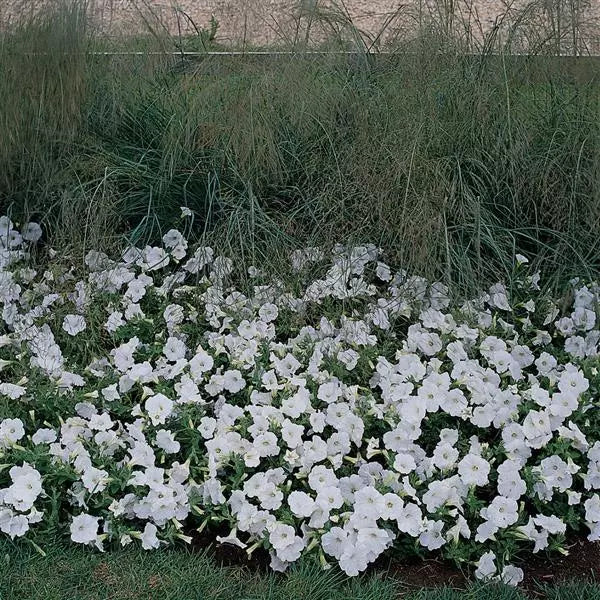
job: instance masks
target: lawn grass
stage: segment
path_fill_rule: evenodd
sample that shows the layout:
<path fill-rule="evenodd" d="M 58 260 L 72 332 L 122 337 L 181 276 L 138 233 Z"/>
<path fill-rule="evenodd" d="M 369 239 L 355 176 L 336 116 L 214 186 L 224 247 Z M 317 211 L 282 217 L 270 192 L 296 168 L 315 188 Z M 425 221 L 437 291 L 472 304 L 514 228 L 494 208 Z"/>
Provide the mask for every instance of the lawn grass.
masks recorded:
<path fill-rule="evenodd" d="M 380 572 L 349 580 L 338 570 L 322 571 L 315 563 L 302 562 L 285 574 L 267 574 L 236 566 L 219 566 L 207 551 L 194 552 L 183 549 L 166 549 L 159 552 L 147 552 L 137 549 L 124 549 L 103 554 L 86 549 L 54 543 L 44 547 L 45 557 L 26 544 L 1 540 L 0 545 L 0 600 L 40 600 L 161 599 L 172 600 L 393 600 L 402 598 L 408 600 L 523 600 L 528 597 L 552 600 L 594 600 L 600 597 L 600 585 L 582 582 L 539 587 L 529 594 L 507 586 L 474 584 L 464 590 L 445 588 L 415 590 Z"/>

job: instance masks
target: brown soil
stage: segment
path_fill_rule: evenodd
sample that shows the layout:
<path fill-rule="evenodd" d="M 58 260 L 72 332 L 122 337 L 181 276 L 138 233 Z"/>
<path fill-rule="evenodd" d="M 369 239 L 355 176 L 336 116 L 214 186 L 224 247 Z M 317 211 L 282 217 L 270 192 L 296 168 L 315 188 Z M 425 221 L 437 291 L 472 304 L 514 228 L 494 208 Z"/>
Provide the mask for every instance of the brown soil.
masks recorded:
<path fill-rule="evenodd" d="M 408 560 L 387 559 L 387 563 L 383 561 L 372 570 L 376 572 L 382 572 L 398 581 L 402 587 L 409 591 L 417 590 L 424 587 L 431 588 L 447 587 L 455 589 L 462 589 L 466 587 L 470 580 L 469 574 L 460 570 L 454 563 L 439 559 L 423 559 L 416 558 Z"/>
<path fill-rule="evenodd" d="M 582 538 L 573 540 L 568 547 L 569 555 L 554 554 L 550 556 L 545 554 L 531 555 L 525 561 L 517 564 L 524 570 L 525 577 L 523 582 L 519 587 L 533 600 L 545 598 L 544 586 L 572 581 L 600 581 L 600 543 L 593 543 Z M 383 557 L 369 568 L 368 573 L 378 573 L 383 576 L 393 578 L 403 590 L 410 591 L 422 588 L 436 588 L 447 587 L 455 589 L 464 589 L 472 579 L 472 575 L 467 571 L 462 571 L 453 562 L 432 558 L 421 559 L 416 557 L 405 560 Z M 244 549 L 228 544 L 214 544 L 215 535 L 225 535 L 225 532 L 215 532 L 214 530 L 209 533 L 205 531 L 201 534 L 193 534 L 193 547 L 200 551 L 209 551 L 217 563 L 224 566 L 245 566 L 252 570 L 266 573 L 269 568 L 269 557 L 266 551 L 259 549 L 253 552 L 249 559 Z"/>
<path fill-rule="evenodd" d="M 213 528 L 209 531 L 206 529 L 201 532 L 193 531 L 188 534 L 192 537 L 192 547 L 196 550 L 208 552 L 219 566 L 245 566 L 253 570 L 263 572 L 267 572 L 269 568 L 270 558 L 267 551 L 261 548 L 256 549 L 249 558 L 244 549 L 231 544 L 223 544 L 215 543 L 215 536 L 224 536 L 230 533 L 228 529 Z"/>
<path fill-rule="evenodd" d="M 583 538 L 574 540 L 568 547 L 569 554 L 565 556 L 557 553 L 550 556 L 543 554 L 530 555 L 525 561 L 517 564 L 524 570 L 524 580 L 519 587 L 532 599 L 545 598 L 544 586 L 572 581 L 600 581 L 600 543 L 589 542 Z M 446 586 L 457 589 L 465 588 L 472 576 L 467 572 L 462 571 L 452 563 L 443 560 L 427 559 L 423 560 L 399 561 L 389 560 L 387 569 L 383 569 L 386 574 L 393 577 L 409 590 L 420 588 L 424 586 L 433 588 Z"/>
<path fill-rule="evenodd" d="M 586 580 L 600 582 L 600 542 L 589 542 L 584 538 L 573 541 L 568 547 L 569 554 L 565 556 L 560 554 L 555 554 L 549 557 L 542 555 L 532 555 L 523 567 L 525 572 L 524 587 L 534 593 L 540 595 L 539 584 L 554 584 L 571 580 Z"/>

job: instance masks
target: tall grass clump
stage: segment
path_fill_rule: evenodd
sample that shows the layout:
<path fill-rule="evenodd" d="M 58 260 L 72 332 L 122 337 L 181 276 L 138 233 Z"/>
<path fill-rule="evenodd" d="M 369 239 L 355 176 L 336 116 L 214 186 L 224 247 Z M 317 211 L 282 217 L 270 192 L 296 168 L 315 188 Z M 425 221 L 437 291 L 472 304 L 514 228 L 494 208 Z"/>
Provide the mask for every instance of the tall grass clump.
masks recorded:
<path fill-rule="evenodd" d="M 27 24 L 19 22 L 10 34 L 4 33 L 1 46 L 0 77 L 2 82 L 0 89 L 2 143 L 0 147 L 2 166 L 0 177 L 3 191 L 11 191 L 15 196 L 12 200 L 22 202 L 26 209 L 39 190 L 36 186 L 55 175 L 61 147 L 75 139 L 81 124 L 81 106 L 85 99 L 86 89 L 85 46 L 87 23 L 84 5 L 64 5 L 63 10 L 47 15 L 36 15 L 27 19 Z"/>
<path fill-rule="evenodd" d="M 0 203 L 16 215 L 42 212 L 62 229 L 69 228 L 71 236 L 77 237 L 80 222 L 76 207 L 66 202 L 70 185 L 68 167 L 76 152 L 85 123 L 83 108 L 91 92 L 89 85 L 93 76 L 89 70 L 85 54 L 89 39 L 87 3 L 64 3 L 50 11 L 24 12 L 19 20 L 13 23 L 11 29 L 3 32 L 0 47 L 0 125 L 2 140 L 0 144 Z"/>
<path fill-rule="evenodd" d="M 182 205 L 194 210 L 193 236 L 224 248 L 241 261 L 264 262 L 276 270 L 279 258 L 289 249 L 308 244 L 369 241 L 381 245 L 397 263 L 428 276 L 440 276 L 462 291 L 507 274 L 515 251 L 537 260 L 556 284 L 598 269 L 600 257 L 600 84 L 596 78 L 597 58 L 558 56 L 556 43 L 567 34 L 546 32 L 542 43 L 539 2 L 484 33 L 472 15 L 463 16 L 449 6 L 416 14 L 400 13 L 378 34 L 368 36 L 355 27 L 343 9 L 298 14 L 295 33 L 280 38 L 292 54 L 272 57 L 201 57 L 192 61 L 182 56 L 97 56 L 85 52 L 104 43 L 90 24 L 90 7 L 79 1 L 28 18 L 3 35 L 0 51 L 0 211 L 43 219 L 52 244 L 75 259 L 92 246 L 115 247 L 125 234 L 139 245 L 156 239 L 177 223 Z M 353 55 L 312 54 L 311 35 L 320 48 L 353 48 Z M 154 26 L 151 36 L 165 48 L 164 39 Z M 568 30 L 572 39 L 579 40 L 575 26 Z M 387 49 L 391 53 L 373 54 L 373 49 Z"/>

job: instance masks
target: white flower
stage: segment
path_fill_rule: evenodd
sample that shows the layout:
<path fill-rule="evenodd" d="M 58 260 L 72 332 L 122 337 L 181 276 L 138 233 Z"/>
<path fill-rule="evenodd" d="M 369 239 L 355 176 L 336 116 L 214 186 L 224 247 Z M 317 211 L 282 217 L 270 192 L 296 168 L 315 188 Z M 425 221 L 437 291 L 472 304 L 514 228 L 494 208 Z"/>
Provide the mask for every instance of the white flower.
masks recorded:
<path fill-rule="evenodd" d="M 331 380 L 321 384 L 318 390 L 317 397 L 321 400 L 329 404 L 337 401 L 341 396 L 341 390 L 339 385 L 339 381 L 335 378 L 331 379 Z"/>
<path fill-rule="evenodd" d="M 532 409 L 526 416 L 523 422 L 523 431 L 527 438 L 528 444 L 533 448 L 540 448 L 550 440 L 552 436 L 550 421 L 549 416 L 547 412 L 533 411 Z"/>
<path fill-rule="evenodd" d="M 33 434 L 32 438 L 32 442 L 34 445 L 45 444 L 49 444 L 55 442 L 57 438 L 57 433 L 53 429 L 45 428 L 40 428 Z"/>
<path fill-rule="evenodd" d="M 34 243 L 38 241 L 42 236 L 42 229 L 38 223 L 30 222 L 23 226 L 21 233 L 23 239 L 30 242 Z"/>
<path fill-rule="evenodd" d="M 152 523 L 146 523 L 144 530 L 141 536 L 142 546 L 143 550 L 157 549 L 160 545 L 160 541 L 157 537 L 156 534 L 158 530 L 156 526 Z"/>
<path fill-rule="evenodd" d="M 538 515 L 532 520 L 536 525 L 542 528 L 551 534 L 564 534 L 566 530 L 566 525 L 561 519 L 554 515 L 547 516 L 543 515 Z"/>
<path fill-rule="evenodd" d="M 197 429 L 205 439 L 209 439 L 213 437 L 217 425 L 217 421 L 211 417 L 201 417 L 200 424 Z"/>
<path fill-rule="evenodd" d="M 419 334 L 416 340 L 417 346 L 419 350 L 428 356 L 432 356 L 436 354 L 440 351 L 442 347 L 442 343 L 440 337 L 436 333 L 428 332 L 424 332 Z"/>
<path fill-rule="evenodd" d="M 341 508 L 344 502 L 343 497 L 339 489 L 334 486 L 328 486 L 320 489 L 317 494 L 316 503 L 317 505 L 327 511 Z"/>
<path fill-rule="evenodd" d="M 308 478 L 308 482 L 311 488 L 317 492 L 324 488 L 335 487 L 338 481 L 334 471 L 322 465 L 316 465 L 311 471 Z"/>
<path fill-rule="evenodd" d="M 253 446 L 261 457 L 276 456 L 279 454 L 280 450 L 277 436 L 272 432 L 268 431 L 257 436 L 253 442 Z"/>
<path fill-rule="evenodd" d="M 558 383 L 558 387 L 561 392 L 565 394 L 572 395 L 576 398 L 589 388 L 589 382 L 581 372 L 577 369 L 573 368 L 574 369 L 565 369 L 561 375 Z"/>
<path fill-rule="evenodd" d="M 25 387 L 23 386 L 5 382 L 6 383 L 0 383 L 0 395 L 6 396 L 12 400 L 16 400 L 23 397 L 27 391 Z"/>
<path fill-rule="evenodd" d="M 271 359 L 275 367 L 276 373 L 281 377 L 292 378 L 302 365 L 291 353 L 287 353 L 283 359 L 279 360 L 272 353 Z"/>
<path fill-rule="evenodd" d="M 8 535 L 12 539 L 25 535 L 29 528 L 29 523 L 26 517 L 27 516 L 15 514 L 12 510 L 5 508 L 0 508 L 0 531 Z"/>
<path fill-rule="evenodd" d="M 65 316 L 63 322 L 62 326 L 63 330 L 67 332 L 70 336 L 75 336 L 80 333 L 86 329 L 86 322 L 83 316 L 79 315 L 70 314 Z"/>
<path fill-rule="evenodd" d="M 477 569 L 475 570 L 475 574 L 476 578 L 484 580 L 489 579 L 496 574 L 497 569 L 495 563 L 496 557 L 493 552 L 487 552 L 482 555 L 477 563 Z"/>
<path fill-rule="evenodd" d="M 290 509 L 295 516 L 302 518 L 307 518 L 311 516 L 315 509 L 315 500 L 303 491 L 294 491 L 289 494 L 288 501 Z"/>
<path fill-rule="evenodd" d="M 345 349 L 347 350 L 342 350 L 337 354 L 337 358 L 349 371 L 353 370 L 356 366 L 360 357 L 359 353 L 352 349 Z"/>
<path fill-rule="evenodd" d="M 324 551 L 328 554 L 339 560 L 348 546 L 348 532 L 341 528 L 335 526 L 321 537 L 321 544 Z"/>
<path fill-rule="evenodd" d="M 168 454 L 173 454 L 179 452 L 181 446 L 179 442 L 175 440 L 174 434 L 170 430 L 161 429 L 156 432 L 156 445 Z"/>
<path fill-rule="evenodd" d="M 125 321 L 123 319 L 123 314 L 118 311 L 113 311 L 109 316 L 107 320 L 104 325 L 104 326 L 108 332 L 113 333 L 117 331 L 119 327 L 125 325 Z"/>
<path fill-rule="evenodd" d="M 163 317 L 169 331 L 184 321 L 184 312 L 183 307 L 177 304 L 169 304 L 165 309 L 163 313 Z"/>
<path fill-rule="evenodd" d="M 275 550 L 281 550 L 294 543 L 295 539 L 295 532 L 294 528 L 288 525 L 280 523 L 278 523 L 270 529 L 269 540 Z"/>
<path fill-rule="evenodd" d="M 395 456 L 393 465 L 395 470 L 403 474 L 408 474 L 412 472 L 416 469 L 416 463 L 413 457 L 408 454 L 400 453 Z"/>
<path fill-rule="evenodd" d="M 493 524 L 496 528 L 505 528 L 517 522 L 519 515 L 517 502 L 514 499 L 501 496 L 496 496 L 488 506 L 481 511 L 482 516 Z"/>
<path fill-rule="evenodd" d="M 540 293 L 540 274 L 528 272 L 525 258 L 517 254 L 514 315 L 506 285 L 500 284 L 452 308 L 447 287 L 387 266 L 375 246 L 335 246 L 332 251 L 310 248 L 293 253 L 293 269 L 321 262 L 318 280 L 307 268 L 292 286 L 257 267 L 248 268 L 251 284 L 237 290 L 233 259 L 202 246 L 181 266 L 189 243 L 177 229 L 164 234 L 161 247 L 129 248 L 114 260 L 99 251 L 87 254 L 85 278 L 61 264 L 52 250 L 46 272 L 33 269 L 27 253 L 42 231 L 34 225 L 18 232 L 10 219 L 0 216 L 0 405 L 0 450 L 6 482 L 0 493 L 0 531 L 14 538 L 47 525 L 49 497 L 60 511 L 84 512 L 70 522 L 72 540 L 101 548 L 104 538 L 127 544 L 139 538 L 144 549 L 159 548 L 186 532 L 192 519 L 225 525 L 229 533 L 216 540 L 243 548 L 268 544 L 272 567 L 284 571 L 304 553 L 331 557 L 347 575 L 359 575 L 400 537 L 432 551 L 452 544 L 452 554 L 476 561 L 476 577 L 516 585 L 524 573 L 509 563 L 516 543 L 534 553 L 556 545 L 552 536 L 566 536 L 567 525 L 588 527 L 590 540 L 600 540 L 600 440 L 594 417 L 600 348 L 599 282 L 571 281 L 572 292 L 555 301 Z M 84 367 L 75 344 L 55 340 L 55 324 L 83 344 L 88 333 L 96 356 Z M 75 474 L 76 480 L 61 488 L 65 468 Z"/>
<path fill-rule="evenodd" d="M 23 423 L 19 418 L 12 419 L 5 419 L 0 422 L 0 447 L 7 448 L 14 444 L 23 438 L 25 434 Z"/>
<path fill-rule="evenodd" d="M 153 425 L 164 424 L 167 418 L 171 416 L 174 404 L 172 400 L 160 393 L 149 397 L 145 403 L 145 409 Z"/>
<path fill-rule="evenodd" d="M 184 257 L 187 249 L 187 242 L 181 233 L 177 229 L 172 229 L 163 235 L 162 241 L 165 246 L 171 253 L 178 260 Z"/>
<path fill-rule="evenodd" d="M 511 565 L 506 565 L 503 569 L 499 579 L 504 583 L 512 586 L 516 586 L 523 580 L 524 574 L 522 569 Z"/>
<path fill-rule="evenodd" d="M 367 568 L 368 564 L 368 560 L 365 554 L 356 546 L 350 546 L 342 555 L 339 560 L 339 567 L 349 576 L 356 576 Z"/>
<path fill-rule="evenodd" d="M 354 508 L 357 513 L 360 513 L 369 518 L 378 520 L 385 511 L 385 501 L 383 495 L 372 486 L 365 486 L 357 491 L 354 495 Z"/>
<path fill-rule="evenodd" d="M 384 508 L 382 514 L 382 518 L 388 520 L 397 520 L 403 518 L 404 504 L 399 495 L 395 493 L 386 493 L 384 496 Z"/>
<path fill-rule="evenodd" d="M 436 446 L 433 455 L 433 462 L 439 469 L 444 470 L 448 469 L 454 466 L 459 457 L 459 453 L 450 443 L 441 443 Z"/>
<path fill-rule="evenodd" d="M 208 247 L 198 247 L 193 256 L 186 263 L 183 268 L 187 271 L 193 274 L 197 274 L 202 269 L 213 262 L 214 252 L 212 248 Z"/>
<path fill-rule="evenodd" d="M 12 485 L 4 491 L 4 503 L 12 506 L 19 511 L 23 512 L 31 510 L 35 501 L 42 491 L 42 481 L 41 474 L 27 463 L 24 463 L 21 467 L 13 466 L 9 472 L 12 481 Z"/>
<path fill-rule="evenodd" d="M 487 483 L 490 470 L 490 464 L 480 456 L 468 454 L 458 463 L 458 472 L 463 482 L 468 485 L 482 486 Z"/>
<path fill-rule="evenodd" d="M 106 387 L 101 390 L 101 393 L 103 397 L 107 402 L 111 402 L 120 399 L 120 396 L 117 390 L 117 384 L 113 384 Z"/>
<path fill-rule="evenodd" d="M 262 507 L 267 510 L 278 510 L 282 504 L 283 498 L 283 492 L 280 491 L 274 483 L 268 482 L 259 491 L 257 495 Z"/>
<path fill-rule="evenodd" d="M 595 523 L 600 522 L 600 497 L 598 494 L 594 494 L 584 502 L 585 512 L 585 517 L 588 522 Z"/>
<path fill-rule="evenodd" d="M 223 381 L 224 389 L 232 393 L 236 393 L 240 391 L 246 387 L 246 383 L 240 371 L 235 369 L 233 370 L 229 370 L 224 373 L 224 379 Z"/>
<path fill-rule="evenodd" d="M 187 349 L 185 343 L 181 340 L 177 338 L 170 336 L 167 341 L 163 348 L 163 352 L 166 358 L 170 361 L 175 362 L 185 357 Z"/>
<path fill-rule="evenodd" d="M 142 252 L 141 256 L 135 263 L 143 269 L 143 270 L 149 272 L 165 268 L 169 263 L 169 256 L 163 248 L 146 246 Z"/>
<path fill-rule="evenodd" d="M 426 523 L 425 530 L 420 534 L 419 539 L 420 544 L 430 550 L 434 550 L 439 548 L 445 544 L 446 542 L 442 534 L 444 522 L 440 520 L 438 521 L 429 521 Z"/>
<path fill-rule="evenodd" d="M 517 500 L 526 492 L 527 487 L 525 482 L 521 477 L 519 473 L 519 465 L 515 461 L 507 460 L 499 465 L 497 469 L 498 473 L 498 481 L 497 485 L 499 494 Z"/>
<path fill-rule="evenodd" d="M 226 536 L 217 536 L 216 539 L 218 543 L 223 544 L 228 544 L 236 546 L 242 549 L 246 549 L 248 545 L 244 543 L 236 536 L 237 532 L 235 528 Z"/>
<path fill-rule="evenodd" d="M 211 371 L 214 365 L 214 360 L 208 353 L 201 349 L 199 349 L 194 357 L 189 361 L 190 372 L 195 381 L 199 381 L 202 380 L 203 374 Z"/>
<path fill-rule="evenodd" d="M 84 544 L 95 542 L 98 534 L 99 518 L 84 513 L 74 517 L 70 526 L 71 538 L 73 542 Z"/>
<path fill-rule="evenodd" d="M 271 303 L 266 303 L 260 307 L 259 311 L 259 315 L 262 321 L 269 323 L 274 321 L 277 319 L 279 311 L 276 305 Z"/>
<path fill-rule="evenodd" d="M 89 419 L 89 428 L 93 430 L 100 431 L 106 431 L 110 429 L 115 425 L 108 413 L 105 412 L 100 414 L 92 414 Z"/>
<path fill-rule="evenodd" d="M 564 418 L 568 417 L 577 409 L 578 403 L 577 395 L 558 392 L 552 395 L 551 400 L 548 406 L 548 409 L 551 415 L 558 416 Z"/>
<path fill-rule="evenodd" d="M 81 477 L 82 482 L 85 488 L 91 493 L 97 493 L 101 492 L 105 489 L 108 482 L 108 472 L 91 466 L 85 469 Z"/>
<path fill-rule="evenodd" d="M 501 310 L 510 311 L 511 309 L 508 298 L 506 288 L 501 284 L 496 284 L 490 288 L 490 299 L 489 301 L 491 305 Z"/>

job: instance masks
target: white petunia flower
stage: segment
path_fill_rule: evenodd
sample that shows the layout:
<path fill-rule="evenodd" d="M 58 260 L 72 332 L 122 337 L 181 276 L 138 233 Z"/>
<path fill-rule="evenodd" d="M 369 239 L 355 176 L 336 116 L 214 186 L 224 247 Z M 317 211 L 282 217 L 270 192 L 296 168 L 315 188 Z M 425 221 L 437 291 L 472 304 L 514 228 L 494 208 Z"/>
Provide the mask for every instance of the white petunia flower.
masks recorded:
<path fill-rule="evenodd" d="M 12 419 L 5 419 L 0 422 L 0 448 L 7 448 L 16 443 L 24 437 L 25 433 L 23 422 L 19 419 Z"/>
<path fill-rule="evenodd" d="M 462 481 L 467 485 L 483 486 L 487 484 L 490 471 L 491 468 L 489 463 L 479 455 L 467 454 L 458 464 L 458 471 Z"/>
<path fill-rule="evenodd" d="M 503 569 L 500 575 L 500 581 L 508 585 L 515 586 L 519 584 L 523 580 L 524 574 L 522 569 L 511 565 L 506 565 Z"/>
<path fill-rule="evenodd" d="M 145 409 L 153 425 L 164 424 L 171 415 L 173 410 L 174 402 L 162 394 L 159 393 L 149 397 L 145 403 Z"/>
<path fill-rule="evenodd" d="M 0 383 L 0 396 L 6 396 L 12 400 L 16 400 L 23 397 L 27 391 L 25 387 L 23 386 L 5 382 L 6 383 Z"/>
<path fill-rule="evenodd" d="M 86 322 L 83 316 L 79 315 L 70 314 L 65 316 L 63 322 L 62 327 L 69 335 L 73 336 L 77 335 L 86 329 Z"/>
<path fill-rule="evenodd" d="M 488 580 L 496 574 L 497 570 L 495 563 L 496 557 L 493 552 L 487 552 L 482 555 L 477 563 L 477 568 L 475 571 L 475 575 L 477 579 Z"/>
<path fill-rule="evenodd" d="M 155 549 L 159 548 L 160 544 L 160 540 L 157 538 L 156 534 L 158 530 L 156 526 L 152 523 L 146 523 L 143 533 L 141 534 L 142 548 L 145 550 Z"/>
<path fill-rule="evenodd" d="M 181 446 L 179 442 L 175 440 L 174 434 L 170 431 L 163 429 L 159 429 L 156 434 L 156 445 L 163 450 L 166 454 L 173 454 L 179 452 Z"/>
<path fill-rule="evenodd" d="M 76 543 L 87 544 L 95 542 L 98 534 L 99 522 L 99 518 L 86 514 L 81 514 L 74 517 L 70 526 L 71 540 Z"/>

